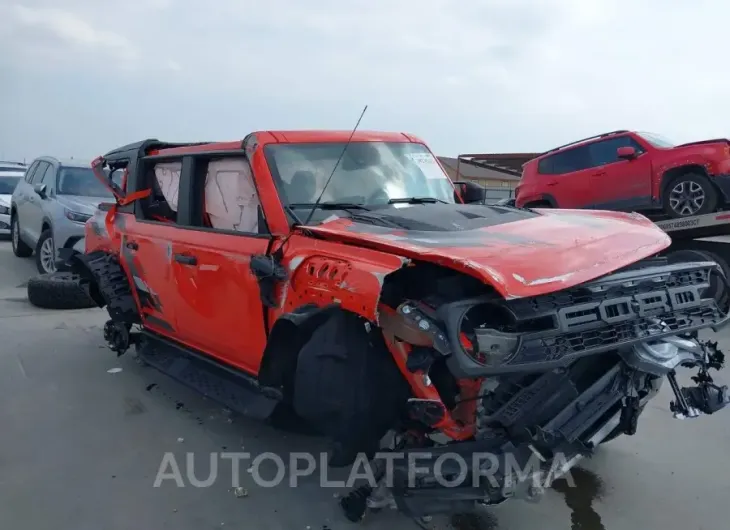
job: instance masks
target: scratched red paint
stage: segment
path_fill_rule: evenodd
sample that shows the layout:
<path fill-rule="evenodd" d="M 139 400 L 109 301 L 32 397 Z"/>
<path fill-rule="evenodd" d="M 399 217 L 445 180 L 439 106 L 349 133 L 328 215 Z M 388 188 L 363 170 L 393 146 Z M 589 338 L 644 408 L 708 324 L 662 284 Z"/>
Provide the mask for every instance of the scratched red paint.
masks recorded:
<path fill-rule="evenodd" d="M 521 297 L 534 296 L 573 286 L 598 277 L 657 253 L 669 246 L 671 240 L 666 234 L 647 219 L 618 212 L 589 212 L 577 210 L 544 210 L 542 216 L 472 231 L 475 244 L 456 247 L 447 243 L 454 238 L 454 232 L 442 233 L 443 246 L 426 245 L 414 239 L 398 240 L 389 239 L 389 235 L 352 230 L 352 220 L 338 219 L 307 230 L 333 239 L 366 245 L 381 251 L 419 260 L 442 264 L 479 278 L 490 284 L 505 297 Z M 532 240 L 525 244 L 517 244 L 491 236 L 512 236 Z M 437 233 L 429 233 L 429 237 L 435 239 L 439 237 Z"/>

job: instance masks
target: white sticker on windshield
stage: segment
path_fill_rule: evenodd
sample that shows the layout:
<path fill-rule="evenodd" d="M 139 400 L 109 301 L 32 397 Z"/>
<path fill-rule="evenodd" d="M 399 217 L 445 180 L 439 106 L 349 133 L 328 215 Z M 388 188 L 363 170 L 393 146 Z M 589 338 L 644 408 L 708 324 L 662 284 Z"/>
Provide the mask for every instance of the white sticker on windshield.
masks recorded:
<path fill-rule="evenodd" d="M 405 156 L 413 161 L 418 164 L 431 164 L 436 163 L 432 155 L 428 153 L 409 153 Z"/>
<path fill-rule="evenodd" d="M 426 178 L 430 180 L 440 180 L 446 178 L 443 172 L 433 156 L 429 153 L 407 153 L 405 156 L 419 166 Z"/>

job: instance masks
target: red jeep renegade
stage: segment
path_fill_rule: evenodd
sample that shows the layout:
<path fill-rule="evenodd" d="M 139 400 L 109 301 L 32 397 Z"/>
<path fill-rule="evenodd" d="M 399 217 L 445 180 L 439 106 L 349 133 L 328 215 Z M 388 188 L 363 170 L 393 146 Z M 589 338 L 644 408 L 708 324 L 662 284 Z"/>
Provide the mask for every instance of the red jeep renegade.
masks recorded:
<path fill-rule="evenodd" d="M 730 140 L 718 139 L 675 145 L 655 135 L 622 130 L 608 133 L 582 140 L 550 150 L 523 165 L 522 177 L 516 193 L 516 205 L 522 207 L 585 208 L 645 212 L 660 211 L 673 218 L 711 213 L 730 201 Z"/>

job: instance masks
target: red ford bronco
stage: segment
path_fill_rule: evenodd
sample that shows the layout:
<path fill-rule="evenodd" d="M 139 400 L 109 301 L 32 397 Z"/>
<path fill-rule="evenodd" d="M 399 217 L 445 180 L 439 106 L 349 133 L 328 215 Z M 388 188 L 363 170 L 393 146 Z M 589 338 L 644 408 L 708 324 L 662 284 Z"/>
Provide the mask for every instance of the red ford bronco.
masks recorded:
<path fill-rule="evenodd" d="M 685 217 L 710 213 L 730 203 L 730 140 L 722 139 L 708 140 L 676 145 L 653 134 L 622 130 L 587 138 L 551 150 L 525 163 L 516 195 L 516 205 L 531 207 L 580 208 L 649 212 L 660 211 L 672 218 Z"/>
<path fill-rule="evenodd" d="M 103 333 L 111 349 L 121 355 L 133 344 L 141 360 L 243 414 L 263 418 L 279 413 L 291 415 L 334 442 L 330 465 L 350 465 L 359 452 L 372 456 L 386 434 L 395 432 L 399 452 L 459 453 L 469 462 L 474 454 L 488 453 L 522 463 L 535 458 L 547 469 L 563 454 L 562 472 L 607 440 L 636 431 L 638 416 L 666 379 L 675 393 L 671 408 L 677 418 L 712 414 L 729 403 L 727 388 L 714 385 L 708 370 L 722 367 L 723 357 L 714 344 L 697 339 L 697 330 L 722 326 L 728 319 L 728 307 L 708 292 L 718 266 L 710 262 L 671 264 L 654 256 L 671 243 L 667 234 L 637 214 L 560 210 L 541 211 L 477 204 L 457 192 L 427 146 L 413 135 L 371 132 L 271 131 L 251 133 L 241 141 L 179 145 L 147 140 L 111 151 L 92 163 L 96 174 L 117 197 L 87 222 L 84 252 L 63 251 L 64 264 L 80 276 L 89 295 L 110 314 Z M 514 467 L 493 468 L 488 481 L 475 467 L 454 488 L 442 485 L 463 473 L 459 466 L 434 465 L 435 459 L 419 468 L 413 482 L 407 459 L 395 459 L 387 493 L 402 511 L 412 515 L 465 510 L 477 503 L 496 504 L 511 497 L 536 495 L 528 480 L 513 477 Z M 359 520 L 375 492 L 372 484 L 354 490 L 340 501 L 349 519 Z M 699 371 L 694 386 L 680 387 L 674 374 L 681 367 Z M 375 464 L 378 480 L 385 481 L 385 468 Z"/>

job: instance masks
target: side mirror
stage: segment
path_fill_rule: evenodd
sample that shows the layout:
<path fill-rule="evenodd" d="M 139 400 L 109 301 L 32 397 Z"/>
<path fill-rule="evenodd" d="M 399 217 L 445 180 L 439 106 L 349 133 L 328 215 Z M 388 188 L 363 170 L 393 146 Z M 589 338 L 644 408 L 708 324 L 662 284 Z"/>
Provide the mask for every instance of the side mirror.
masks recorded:
<path fill-rule="evenodd" d="M 41 183 L 33 185 L 34 192 L 38 195 L 44 200 L 47 196 L 46 192 L 48 187 L 44 184 L 39 184 Z"/>
<path fill-rule="evenodd" d="M 630 160 L 636 158 L 637 154 L 636 149 L 630 146 L 625 146 L 617 148 L 617 155 L 619 159 Z"/>
<path fill-rule="evenodd" d="M 461 200 L 465 203 L 470 204 L 484 204 L 485 200 L 486 190 L 480 185 L 474 182 L 466 181 L 462 182 L 455 182 L 454 184 L 461 196 Z M 455 201 L 460 202 L 459 196 L 455 196 Z"/>

